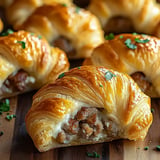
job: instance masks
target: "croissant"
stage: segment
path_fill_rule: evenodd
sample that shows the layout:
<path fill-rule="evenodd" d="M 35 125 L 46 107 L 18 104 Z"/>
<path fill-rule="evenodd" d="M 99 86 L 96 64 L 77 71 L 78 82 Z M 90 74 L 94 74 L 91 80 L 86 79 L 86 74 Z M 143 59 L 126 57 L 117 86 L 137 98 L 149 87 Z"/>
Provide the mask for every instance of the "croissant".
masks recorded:
<path fill-rule="evenodd" d="M 104 41 L 104 35 L 99 22 L 97 18 L 94 15 L 87 11 L 74 6 L 66 6 L 59 4 L 54 4 L 50 5 L 44 5 L 41 7 L 37 8 L 33 14 L 20 26 L 14 29 L 22 29 L 39 34 L 43 35 L 49 42 L 65 51 L 67 53 L 68 57 L 73 59 L 80 58 L 89 57 L 93 49 L 97 46 Z"/>
<path fill-rule="evenodd" d="M 6 8 L 13 3 L 14 0 L 0 0 L 0 6 L 4 7 L 5 8 Z"/>
<path fill-rule="evenodd" d="M 3 29 L 3 23 L 0 17 L 0 33 Z"/>
<path fill-rule="evenodd" d="M 152 34 L 157 36 L 160 37 L 160 10 L 159 3 L 154 0 L 97 0 L 91 0 L 90 4 L 88 8 L 90 11 L 98 17 L 104 29 L 109 27 L 111 30 L 111 27 L 107 26 L 110 23 L 112 23 L 112 30 L 119 27 L 124 31 L 127 29 L 128 31 L 132 31 L 133 29 L 137 32 L 141 33 Z M 116 23 L 115 21 L 119 21 L 118 20 L 120 17 L 121 21 Z M 107 29 L 105 29 L 106 31 L 107 33 Z"/>
<path fill-rule="evenodd" d="M 80 145 L 103 142 L 121 138 L 133 140 L 137 140 L 144 139 L 152 122 L 152 115 L 150 109 L 150 98 L 142 92 L 134 81 L 128 75 L 111 70 L 104 67 L 86 66 L 82 66 L 73 69 L 60 76 L 61 78 L 56 80 L 56 82 L 48 84 L 41 88 L 34 96 L 32 106 L 26 116 L 25 121 L 27 130 L 38 150 L 41 152 L 49 150 L 53 148 L 75 145 Z"/>
<path fill-rule="evenodd" d="M 160 95 L 160 53 L 159 55 L 160 49 L 160 41 L 158 38 L 151 36 L 147 35 L 143 35 L 125 34 L 121 34 L 116 36 L 111 40 L 106 40 L 103 44 L 99 45 L 93 52 L 91 57 L 87 59 L 83 62 L 83 65 L 88 65 L 103 66 L 131 75 L 133 79 L 137 82 L 139 86 L 142 90 L 144 92 L 148 95 L 152 97 L 159 97 Z"/>
<path fill-rule="evenodd" d="M 10 24 L 14 26 L 15 26 L 19 25 L 25 21 L 30 14 L 32 14 L 32 13 L 36 8 L 45 4 L 57 3 L 69 5 L 71 4 L 71 0 L 14 0 L 11 5 L 8 6 L 6 10 L 6 16 L 9 23 Z"/>
<path fill-rule="evenodd" d="M 16 95 L 28 91 L 39 88 L 43 85 L 51 81 L 54 81 L 62 72 L 67 71 L 69 67 L 69 63 L 65 53 L 59 49 L 51 47 L 46 40 L 42 37 L 33 34 L 28 32 L 22 31 L 15 32 L 8 31 L 6 34 L 0 37 L 0 99 Z"/>

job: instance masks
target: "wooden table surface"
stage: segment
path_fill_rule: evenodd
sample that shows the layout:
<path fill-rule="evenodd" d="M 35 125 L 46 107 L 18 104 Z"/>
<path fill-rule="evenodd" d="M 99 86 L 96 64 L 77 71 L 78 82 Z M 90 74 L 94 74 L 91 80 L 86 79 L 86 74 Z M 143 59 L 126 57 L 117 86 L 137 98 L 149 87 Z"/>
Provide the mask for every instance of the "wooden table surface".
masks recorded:
<path fill-rule="evenodd" d="M 154 118 L 152 125 L 145 140 L 146 141 L 140 141 L 118 140 L 112 142 L 108 142 L 99 144 L 82 146 L 78 146 L 54 149 L 44 153 L 39 153 L 34 146 L 31 139 L 28 135 L 25 128 L 24 118 L 26 113 L 30 107 L 32 102 L 32 97 L 35 91 L 23 94 L 16 97 L 10 98 L 10 114 L 16 114 L 16 118 L 9 121 L 5 120 L 6 112 L 0 118 L 0 131 L 4 131 L 4 135 L 0 136 L 0 160 L 89 160 L 93 159 L 104 160 L 160 160 L 160 151 L 156 151 L 156 146 L 160 144 L 160 99 L 152 99 L 152 107 L 154 110 L 153 114 Z M 86 152 L 92 152 L 95 151 L 100 155 L 100 158 L 90 158 L 86 156 Z M 149 146 L 149 150 L 144 150 L 144 146 Z"/>

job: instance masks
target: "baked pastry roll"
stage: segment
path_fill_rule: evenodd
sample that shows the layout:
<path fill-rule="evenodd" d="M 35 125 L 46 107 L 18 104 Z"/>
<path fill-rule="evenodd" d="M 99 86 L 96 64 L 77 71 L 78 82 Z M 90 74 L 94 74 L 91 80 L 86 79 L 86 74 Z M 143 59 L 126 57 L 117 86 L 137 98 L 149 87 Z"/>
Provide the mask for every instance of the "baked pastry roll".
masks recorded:
<path fill-rule="evenodd" d="M 21 24 L 22 23 L 26 20 L 28 16 L 32 14 L 32 13 L 36 8 L 45 4 L 59 3 L 63 5 L 64 4 L 69 5 L 71 4 L 71 0 L 14 0 L 11 5 L 10 4 L 8 8 L 7 6 L 6 12 L 6 16 L 9 23 L 10 24 L 14 27 Z"/>
<path fill-rule="evenodd" d="M 41 152 L 49 150 L 53 148 L 75 145 L 80 145 L 97 143 L 121 138 L 135 140 L 144 139 L 152 122 L 152 116 L 150 106 L 150 98 L 141 91 L 133 80 L 129 76 L 103 67 L 87 66 L 84 66 L 75 68 L 63 74 L 61 79 L 57 79 L 55 83 L 51 83 L 41 88 L 34 96 L 32 106 L 28 112 L 25 119 L 27 130 L 38 150 Z"/>
<path fill-rule="evenodd" d="M 53 81 L 63 72 L 68 70 L 69 66 L 68 60 L 65 53 L 59 49 L 51 47 L 45 39 L 40 36 L 27 32 L 23 31 L 14 32 L 8 31 L 5 37 L 4 33 L 0 38 L 0 99 L 16 95 L 28 91 L 39 88 L 43 85 L 51 81 Z"/>
<path fill-rule="evenodd" d="M 3 29 L 3 23 L 0 17 L 0 33 Z"/>
<path fill-rule="evenodd" d="M 75 6 L 66 6 L 59 4 L 54 4 L 50 5 L 44 5 L 41 7 L 37 8 L 33 14 L 20 26 L 14 29 L 22 29 L 39 34 L 43 35 L 49 42 L 65 51 L 67 54 L 69 58 L 81 58 L 88 57 L 90 56 L 93 49 L 97 46 L 104 41 L 104 35 L 99 22 L 97 18 L 92 14 L 90 12 Z"/>
<path fill-rule="evenodd" d="M 134 30 L 137 32 L 141 33 L 152 34 L 157 36 L 160 37 L 160 10 L 159 3 L 154 0 L 97 0 L 91 0 L 88 9 L 94 14 L 98 17 L 102 25 L 106 32 L 112 32 L 116 33 L 118 28 L 119 32 L 119 33 L 123 31 L 124 32 L 128 32 Z"/>
<path fill-rule="evenodd" d="M 0 0 L 0 6 L 1 6 L 5 8 L 6 8 L 10 5 L 11 5 L 12 2 L 16 0 Z"/>
<path fill-rule="evenodd" d="M 147 35 L 123 34 L 121 34 L 116 36 L 111 40 L 106 40 L 103 44 L 99 45 L 93 52 L 91 57 L 87 59 L 83 62 L 83 65 L 88 65 L 103 66 L 131 75 L 133 79 L 137 82 L 139 86 L 142 90 L 144 92 L 148 95 L 152 97 L 159 97 L 160 95 L 160 71 L 159 73 L 160 67 L 160 53 L 159 55 L 160 49 L 160 41 L 158 38 Z"/>

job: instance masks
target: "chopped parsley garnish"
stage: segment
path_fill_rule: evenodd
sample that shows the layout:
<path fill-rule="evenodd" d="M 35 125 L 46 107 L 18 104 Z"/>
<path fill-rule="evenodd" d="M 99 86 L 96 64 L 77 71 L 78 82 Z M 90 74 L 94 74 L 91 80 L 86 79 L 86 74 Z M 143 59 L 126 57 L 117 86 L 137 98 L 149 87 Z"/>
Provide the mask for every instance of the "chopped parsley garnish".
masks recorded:
<path fill-rule="evenodd" d="M 135 38 L 135 42 L 140 43 L 146 43 L 150 41 L 149 39 L 145 39 L 141 40 L 139 38 Z"/>
<path fill-rule="evenodd" d="M 10 121 L 11 120 L 14 118 L 16 118 L 16 115 L 7 115 L 5 118 Z"/>
<path fill-rule="evenodd" d="M 114 39 L 114 35 L 115 34 L 111 33 L 110 34 L 105 36 L 105 38 L 106 40 L 110 40 Z"/>
<path fill-rule="evenodd" d="M 160 150 L 160 145 L 157 145 L 156 148 L 159 152 Z"/>
<path fill-rule="evenodd" d="M 101 84 L 98 85 L 101 87 L 103 87 L 103 85 Z"/>
<path fill-rule="evenodd" d="M 65 73 L 63 73 L 59 75 L 58 79 L 59 79 L 65 76 Z"/>
<path fill-rule="evenodd" d="M 31 36 L 32 34 L 32 36 L 36 34 L 32 33 L 30 33 Z"/>
<path fill-rule="evenodd" d="M 144 149 L 144 150 L 148 150 L 149 148 L 149 146 L 145 146 Z"/>
<path fill-rule="evenodd" d="M 123 35 L 121 35 L 120 34 L 119 39 L 122 39 L 123 37 Z"/>
<path fill-rule="evenodd" d="M 26 45 L 24 41 L 18 41 L 16 42 L 21 44 L 23 49 L 25 49 L 26 48 L 25 44 Z"/>
<path fill-rule="evenodd" d="M 6 30 L 8 31 L 2 33 L 1 36 L 8 36 L 10 34 L 14 33 L 14 31 L 10 29 Z"/>
<path fill-rule="evenodd" d="M 105 79 L 107 80 L 111 80 L 113 78 L 111 77 L 116 77 L 116 75 L 109 71 L 108 70 L 105 74 Z"/>
<path fill-rule="evenodd" d="M 67 7 L 67 4 L 64 3 L 60 4 L 64 7 Z"/>
<path fill-rule="evenodd" d="M 133 31 L 132 35 L 138 35 L 138 33 L 134 32 Z"/>
<path fill-rule="evenodd" d="M 155 111 L 154 108 L 151 108 L 151 112 L 153 113 Z"/>
<path fill-rule="evenodd" d="M 131 49 L 136 49 L 138 47 L 132 43 L 131 40 L 132 39 L 128 39 L 124 42 L 127 47 Z"/>
<path fill-rule="evenodd" d="M 37 36 L 39 37 L 37 38 L 42 39 L 42 36 L 40 35 Z"/>
<path fill-rule="evenodd" d="M 77 67 L 79 69 L 82 67 L 79 67 L 81 66 Z"/>
<path fill-rule="evenodd" d="M 2 136 L 4 134 L 3 131 L 0 131 L 0 136 Z"/>
<path fill-rule="evenodd" d="M 8 99 L 7 98 L 4 102 L 0 102 L 0 112 L 2 115 L 2 112 L 8 112 L 10 109 L 10 104 Z"/>
<path fill-rule="evenodd" d="M 88 152 L 85 154 L 89 157 L 95 158 L 99 158 L 101 156 L 96 152 L 94 152 L 90 153 Z"/>
<path fill-rule="evenodd" d="M 80 7 L 76 7 L 75 12 L 78 13 L 80 12 Z"/>

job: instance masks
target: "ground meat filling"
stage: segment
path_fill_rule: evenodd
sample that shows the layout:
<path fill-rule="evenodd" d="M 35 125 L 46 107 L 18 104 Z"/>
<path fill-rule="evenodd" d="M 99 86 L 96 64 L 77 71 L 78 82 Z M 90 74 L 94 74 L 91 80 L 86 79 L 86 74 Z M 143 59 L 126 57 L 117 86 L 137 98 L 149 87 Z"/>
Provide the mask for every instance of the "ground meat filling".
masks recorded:
<path fill-rule="evenodd" d="M 66 37 L 61 36 L 59 37 L 55 40 L 54 39 L 53 46 L 54 46 L 59 48 L 63 50 L 69 57 L 74 56 L 76 52 L 71 43 Z"/>
<path fill-rule="evenodd" d="M 145 75 L 141 72 L 136 72 L 131 75 L 131 76 L 141 89 L 143 92 L 147 92 L 146 91 L 151 89 L 152 84 L 147 80 Z"/>
<path fill-rule="evenodd" d="M 112 32 L 116 34 L 130 32 L 134 32 L 135 30 L 133 26 L 134 26 L 132 22 L 129 18 L 118 16 L 116 17 L 114 17 L 109 20 L 104 28 L 105 33 L 107 34 Z"/>
<path fill-rule="evenodd" d="M 1 88 L 0 87 L 0 92 L 3 93 L 9 93 L 21 91 L 25 91 L 27 88 L 28 84 L 29 84 L 33 83 L 34 79 L 28 75 L 28 73 L 23 70 L 19 70 L 16 74 L 12 74 L 8 76 L 8 77 L 4 82 Z"/>
<path fill-rule="evenodd" d="M 57 142 L 62 143 L 66 143 L 74 139 L 74 137 L 77 137 L 77 139 L 82 138 L 90 140 L 94 139 L 97 136 L 104 133 L 108 135 L 109 136 L 114 137 L 114 136 L 116 137 L 118 132 L 119 132 L 118 126 L 111 121 L 112 120 L 107 120 L 107 121 L 102 118 L 104 116 L 97 116 L 102 113 L 100 112 L 103 110 L 95 108 L 82 107 L 77 113 L 74 118 L 69 119 L 68 123 L 65 123 L 62 127 L 62 128 L 61 132 L 59 132 L 56 138 Z M 116 130 L 116 134 L 115 132 Z"/>

